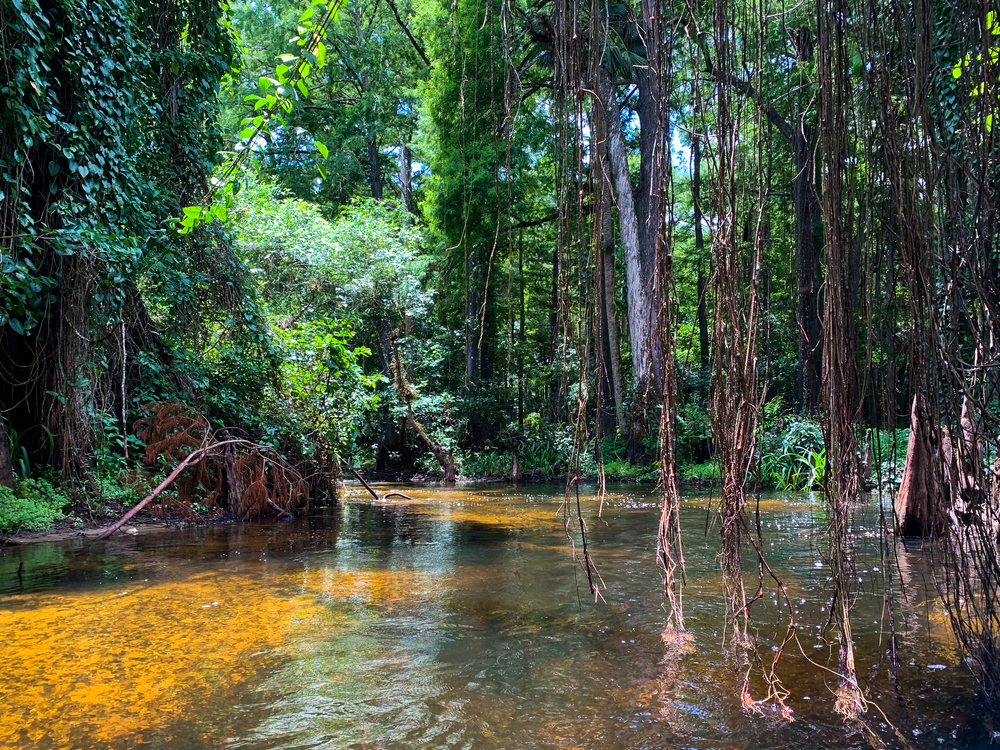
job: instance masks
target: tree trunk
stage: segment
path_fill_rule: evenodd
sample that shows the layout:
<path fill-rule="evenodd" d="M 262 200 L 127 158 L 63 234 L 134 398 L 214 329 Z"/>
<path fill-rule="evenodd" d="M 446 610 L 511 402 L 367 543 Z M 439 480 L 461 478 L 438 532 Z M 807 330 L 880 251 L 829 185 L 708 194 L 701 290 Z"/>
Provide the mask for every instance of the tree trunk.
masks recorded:
<path fill-rule="evenodd" d="M 479 338 L 477 329 L 478 313 L 478 266 L 476 262 L 476 254 L 474 252 L 469 254 L 466 265 L 466 380 L 468 384 L 479 379 Z"/>
<path fill-rule="evenodd" d="M 524 366 L 526 343 L 525 291 L 523 261 L 523 236 L 518 243 L 518 268 L 519 290 L 519 324 L 518 339 L 519 343 L 518 352 L 518 429 L 519 433 L 524 433 L 524 385 L 525 381 Z"/>
<path fill-rule="evenodd" d="M 368 147 L 368 171 L 370 188 L 373 199 L 381 201 L 383 198 L 383 179 L 381 170 L 380 155 L 380 150 L 377 138 L 373 137 L 369 142 Z"/>
<path fill-rule="evenodd" d="M 621 115 L 612 81 L 608 72 L 601 68 L 599 75 L 599 94 L 605 108 L 608 131 L 608 155 L 618 205 L 620 236 L 625 255 L 629 330 L 633 364 L 633 378 L 640 398 L 653 384 L 653 339 L 652 320 L 649 312 L 652 306 L 648 287 L 653 275 L 644 278 L 641 257 L 638 222 L 629 173 L 627 155 L 620 120 Z"/>
<path fill-rule="evenodd" d="M 799 329 L 798 344 L 798 369 L 796 381 L 796 397 L 799 408 L 806 413 L 815 413 L 819 406 L 822 369 L 822 337 L 819 311 L 820 259 L 816 239 L 820 216 L 815 186 L 815 147 L 812 127 L 806 124 L 804 116 L 798 116 L 793 126 L 791 141 L 795 172 L 793 187 L 793 206 L 796 230 L 797 321 Z M 798 62 L 803 65 L 813 61 L 813 38 L 811 29 L 801 28 L 797 34 Z M 799 104 L 799 111 L 804 112 L 807 105 L 804 101 Z"/>
<path fill-rule="evenodd" d="M 562 385 L 563 381 L 556 366 L 560 345 L 562 319 L 559 298 L 559 287 L 561 272 L 561 260 L 558 245 L 553 249 L 551 297 L 549 315 L 551 346 L 549 361 L 550 368 L 549 377 L 549 396 L 551 420 L 555 423 L 559 423 L 562 413 Z"/>
<path fill-rule="evenodd" d="M 910 432 L 903 475 L 894 508 L 898 532 L 903 536 L 928 537 L 939 536 L 945 529 L 947 503 L 942 490 L 942 447 L 933 445 L 932 431 L 927 423 L 919 397 L 914 395 L 910 418 Z"/>
<path fill-rule="evenodd" d="M 624 407 L 624 391 L 619 343 L 619 328 L 617 318 L 615 269 L 615 236 L 613 220 L 613 195 L 609 177 L 609 168 L 607 148 L 607 123 L 603 111 L 598 110 L 591 113 L 598 147 L 598 171 L 595 190 L 597 194 L 599 216 L 600 246 L 596 272 L 600 282 L 600 298 L 598 302 L 599 327 L 603 351 L 602 390 L 611 413 L 603 416 L 602 430 L 607 434 L 613 434 L 616 427 L 620 435 L 625 435 L 627 428 Z"/>
<path fill-rule="evenodd" d="M 793 203 L 796 226 L 797 321 L 798 325 L 798 368 L 796 380 L 796 396 L 799 408 L 805 413 L 815 413 L 818 407 L 821 377 L 821 326 L 819 316 L 819 287 L 820 279 L 819 254 L 816 244 L 816 232 L 819 215 L 814 187 L 815 167 L 810 127 L 803 124 L 795 132 L 792 142 L 796 174 L 793 187 Z"/>
<path fill-rule="evenodd" d="M 656 303 L 660 299 L 659 276 L 656 272 L 656 251 L 658 239 L 664 232 L 664 208 L 662 204 L 660 171 L 667 167 L 663 160 L 667 147 L 662 138 L 655 92 L 659 81 L 657 72 L 651 67 L 635 70 L 638 95 L 636 110 L 640 125 L 640 138 L 639 142 L 640 164 L 638 188 L 635 194 L 635 205 L 639 242 L 639 264 L 645 288 L 646 309 L 641 312 L 647 317 L 650 331 L 655 331 L 657 316 Z M 650 342 L 652 373 L 651 381 L 658 391 L 661 385 L 661 344 L 658 336 L 652 334 Z"/>
<path fill-rule="evenodd" d="M 0 486 L 13 487 L 13 470 L 11 452 L 11 446 L 8 431 L 8 427 L 4 418 L 0 414 Z"/>
<path fill-rule="evenodd" d="M 493 380 L 495 362 L 494 351 L 494 342 L 496 338 L 496 319 L 494 299 L 490 287 L 484 290 L 484 304 L 480 320 L 482 322 L 478 345 L 480 362 L 479 367 L 479 377 L 484 380 Z M 480 312 L 476 310 L 477 317 Z"/>
<path fill-rule="evenodd" d="M 693 170 L 691 187 L 694 212 L 694 220 L 696 259 L 698 265 L 697 286 L 698 304 L 697 311 L 700 351 L 700 361 L 702 370 L 708 371 L 710 364 L 709 340 L 706 294 L 707 290 L 707 280 L 703 272 L 704 254 L 703 215 L 701 204 L 701 154 L 700 137 L 693 137 L 692 142 Z"/>

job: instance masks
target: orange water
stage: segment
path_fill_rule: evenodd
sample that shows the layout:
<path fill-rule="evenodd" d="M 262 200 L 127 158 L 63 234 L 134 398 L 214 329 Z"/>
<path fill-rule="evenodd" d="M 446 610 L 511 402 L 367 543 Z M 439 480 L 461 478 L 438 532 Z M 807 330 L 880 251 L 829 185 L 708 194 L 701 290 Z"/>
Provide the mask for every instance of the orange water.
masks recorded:
<path fill-rule="evenodd" d="M 777 670 L 796 721 L 782 722 L 766 704 L 764 717 L 741 711 L 724 620 L 713 501 L 705 497 L 686 498 L 683 511 L 687 564 L 686 611 L 690 644 L 664 639 L 660 575 L 653 559 L 659 500 L 633 488 L 620 488 L 606 499 L 603 520 L 595 518 L 596 502 L 585 496 L 592 552 L 607 587 L 595 605 L 559 518 L 561 488 L 405 488 L 415 499 L 373 503 L 351 489 L 345 506 L 287 523 L 237 524 L 118 537 L 104 544 L 80 541 L 0 549 L 0 748 L 389 748 L 806 748 L 867 746 L 862 736 L 844 727 L 833 713 L 837 649 L 834 633 L 824 630 L 829 608 L 822 507 L 809 496 L 770 498 L 760 506 L 765 553 L 792 600 L 799 638 L 787 648 Z M 934 590 L 928 560 L 918 552 L 898 551 L 907 595 L 895 604 L 902 657 L 897 687 L 883 658 L 889 639 L 874 509 L 860 509 L 856 561 L 862 594 L 853 612 L 859 669 L 871 706 L 872 727 L 892 746 L 902 747 L 889 727 L 891 721 L 915 748 L 982 746 L 971 679 Z M 769 664 L 788 619 L 773 582 L 753 610 L 761 658 Z M 752 559 L 747 566 L 751 589 L 757 586 Z"/>

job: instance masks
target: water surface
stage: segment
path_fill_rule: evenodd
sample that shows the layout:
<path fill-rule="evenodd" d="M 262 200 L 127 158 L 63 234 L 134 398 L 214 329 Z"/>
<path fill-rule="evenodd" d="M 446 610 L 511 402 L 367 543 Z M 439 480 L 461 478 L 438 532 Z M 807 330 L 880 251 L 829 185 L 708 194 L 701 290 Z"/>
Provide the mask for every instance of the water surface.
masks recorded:
<path fill-rule="evenodd" d="M 823 505 L 809 495 L 772 498 L 760 503 L 765 553 L 793 603 L 799 641 L 786 649 L 778 670 L 796 721 L 783 722 L 765 705 L 763 717 L 742 712 L 726 634 L 712 498 L 686 496 L 682 513 L 687 560 L 686 621 L 694 640 L 688 650 L 664 642 L 661 576 L 654 562 L 658 499 L 635 487 L 614 487 L 598 521 L 594 499 L 584 497 L 591 547 L 604 584 L 603 601 L 594 604 L 559 517 L 561 487 L 407 487 L 414 499 L 374 503 L 350 488 L 344 505 L 285 523 L 235 524 L 116 537 L 107 542 L 76 541 L 0 549 L 0 748 L 635 748 L 804 749 L 868 746 L 833 714 L 837 645 L 829 621 L 829 568 L 823 560 Z M 871 701 L 872 724 L 892 747 L 903 747 L 888 726 L 892 722 L 915 748 L 976 748 L 984 745 L 971 678 L 936 595 L 926 554 L 897 549 L 905 590 L 894 611 L 903 660 L 894 680 L 885 655 L 889 640 L 875 508 L 859 508 L 856 565 L 863 593 L 853 611 L 859 673 Z M 753 610 L 761 656 L 769 661 L 789 616 L 774 583 Z M 748 561 L 749 584 L 755 588 L 755 567 Z"/>

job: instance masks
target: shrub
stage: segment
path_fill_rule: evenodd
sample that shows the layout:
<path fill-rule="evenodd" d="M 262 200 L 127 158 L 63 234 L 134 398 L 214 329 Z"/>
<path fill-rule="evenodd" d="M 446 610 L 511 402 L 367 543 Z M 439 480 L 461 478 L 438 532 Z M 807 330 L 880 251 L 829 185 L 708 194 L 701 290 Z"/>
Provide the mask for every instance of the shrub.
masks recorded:
<path fill-rule="evenodd" d="M 822 483 L 825 470 L 825 457 L 822 430 L 818 422 L 810 418 L 793 415 L 777 418 L 765 408 L 764 434 L 760 444 L 760 487 L 788 491 L 805 490 Z"/>
<path fill-rule="evenodd" d="M 712 460 L 698 464 L 686 466 L 680 472 L 683 481 L 700 483 L 701 484 L 717 484 L 721 482 L 721 470 L 717 461 Z"/>
<path fill-rule="evenodd" d="M 0 533 L 9 534 L 22 530 L 43 530 L 51 527 L 57 518 L 61 517 L 63 508 L 70 504 L 70 499 L 46 479 L 36 478 L 17 481 L 13 489 L 0 486 Z"/>

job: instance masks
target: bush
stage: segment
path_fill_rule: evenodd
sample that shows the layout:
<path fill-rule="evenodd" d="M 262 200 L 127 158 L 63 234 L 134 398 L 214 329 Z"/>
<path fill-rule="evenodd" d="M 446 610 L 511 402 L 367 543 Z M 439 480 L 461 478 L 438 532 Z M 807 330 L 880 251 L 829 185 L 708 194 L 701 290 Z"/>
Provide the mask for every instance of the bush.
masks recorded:
<path fill-rule="evenodd" d="M 63 508 L 70 504 L 70 499 L 45 478 L 17 480 L 13 489 L 0 486 L 0 533 L 11 534 L 21 530 L 44 530 L 51 527 L 57 518 L 61 518 Z"/>
<path fill-rule="evenodd" d="M 795 415 L 777 416 L 768 406 L 765 410 L 764 433 L 760 446 L 760 483 L 762 488 L 771 488 L 783 491 L 796 491 L 807 490 L 823 482 L 825 470 L 825 455 L 821 425 L 816 420 Z M 779 400 L 775 399 L 778 403 L 778 409 L 782 406 Z"/>
<path fill-rule="evenodd" d="M 721 482 L 721 470 L 717 461 L 712 460 L 698 464 L 685 466 L 680 472 L 682 481 L 703 484 L 717 484 Z"/>

